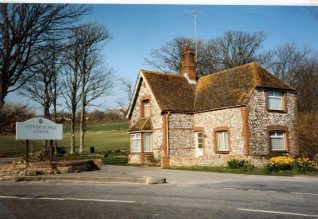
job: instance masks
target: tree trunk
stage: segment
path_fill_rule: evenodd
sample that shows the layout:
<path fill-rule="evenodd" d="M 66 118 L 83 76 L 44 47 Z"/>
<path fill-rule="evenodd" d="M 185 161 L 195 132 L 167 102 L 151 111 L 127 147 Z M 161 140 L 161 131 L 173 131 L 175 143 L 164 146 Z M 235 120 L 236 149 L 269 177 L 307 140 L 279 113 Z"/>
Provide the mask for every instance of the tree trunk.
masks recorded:
<path fill-rule="evenodd" d="M 44 81 L 43 81 L 45 85 L 44 89 L 45 93 L 44 106 L 44 110 L 43 108 L 44 112 L 43 112 L 44 114 L 44 118 L 45 118 L 49 119 L 50 113 L 50 103 L 49 86 L 49 82 L 47 81 L 47 77 L 46 75 L 48 74 L 45 74 L 44 77 Z M 43 145 L 46 153 L 47 152 L 49 151 L 48 142 L 46 139 L 43 143 L 45 144 Z"/>
<path fill-rule="evenodd" d="M 53 84 L 54 88 L 53 93 L 54 91 L 53 98 L 53 111 L 54 121 L 56 124 L 57 120 L 57 100 L 58 96 L 57 89 L 57 72 L 55 70 L 55 66 L 52 66 L 52 70 L 54 71 L 53 78 Z M 56 155 L 57 151 L 57 149 L 58 143 L 57 145 L 57 140 L 54 140 L 54 150 Z M 53 57 L 55 61 L 55 51 L 54 53 L 54 56 Z"/>
<path fill-rule="evenodd" d="M 82 154 L 83 154 L 84 146 L 85 125 L 85 121 L 86 117 L 85 113 L 86 99 L 86 93 L 85 89 L 86 85 L 86 66 L 84 61 L 83 69 L 81 72 L 81 107 L 80 124 L 80 146 L 79 153 Z"/>
<path fill-rule="evenodd" d="M 75 126 L 76 112 L 72 112 L 71 119 L 71 141 L 70 154 L 73 154 L 75 151 Z"/>
<path fill-rule="evenodd" d="M 84 125 L 85 127 L 84 123 L 85 115 L 84 111 L 82 111 L 81 114 L 80 130 L 80 144 L 79 153 L 82 154 L 83 154 L 84 146 L 84 141 L 85 129 Z"/>
<path fill-rule="evenodd" d="M 1 110 L 5 103 L 5 96 L 6 96 L 4 87 L 3 86 L 1 79 L 2 80 L 1 78 L 0 81 L 0 110 Z"/>
<path fill-rule="evenodd" d="M 74 79 L 72 82 L 72 86 L 71 105 L 71 114 L 72 112 L 71 119 L 71 127 L 72 131 L 71 138 L 71 149 L 70 153 L 73 154 L 75 151 L 75 127 L 76 119 L 77 101 L 77 91 L 78 73 L 78 51 L 76 46 L 75 50 L 75 54 L 74 61 L 75 59 L 74 74 Z"/>
<path fill-rule="evenodd" d="M 84 87 L 82 83 L 82 89 L 81 102 L 81 107 L 80 124 L 80 144 L 79 153 L 82 154 L 83 154 L 84 147 L 84 143 L 85 127 L 85 121 L 86 117 L 85 112 L 85 90 L 83 88 Z"/>

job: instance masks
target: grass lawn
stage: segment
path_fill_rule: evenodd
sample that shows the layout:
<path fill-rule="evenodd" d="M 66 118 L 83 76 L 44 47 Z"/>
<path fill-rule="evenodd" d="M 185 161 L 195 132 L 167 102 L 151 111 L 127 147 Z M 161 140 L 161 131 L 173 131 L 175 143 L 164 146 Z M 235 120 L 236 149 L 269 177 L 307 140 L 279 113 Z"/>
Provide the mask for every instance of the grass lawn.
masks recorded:
<path fill-rule="evenodd" d="M 115 130 L 118 131 L 125 131 L 125 133 L 128 129 L 128 122 L 122 122 L 120 123 L 112 123 L 104 124 L 88 125 L 87 127 L 87 131 L 111 131 Z M 69 133 L 71 130 L 69 126 L 64 128 L 64 133 Z M 75 128 L 76 132 L 79 132 L 79 126 L 76 126 Z"/>
<path fill-rule="evenodd" d="M 95 151 L 100 152 L 106 150 L 114 150 L 118 149 L 127 150 L 129 149 L 129 137 L 127 133 L 128 123 L 127 122 L 123 123 L 117 123 L 94 125 L 89 125 L 88 130 L 85 135 L 85 148 L 84 149 L 88 154 L 90 145 L 95 147 Z M 16 141 L 14 135 L 7 136 L 0 136 L 0 153 L 3 153 L 9 156 L 20 156 L 24 154 L 25 150 L 25 145 L 24 141 Z M 67 127 L 64 131 L 64 137 L 62 141 L 58 141 L 58 145 L 66 147 L 66 152 L 69 152 L 70 142 L 71 136 Z M 30 141 L 30 150 L 36 150 L 41 149 L 42 141 Z M 78 151 L 79 145 L 79 133 L 76 133 L 76 151 Z"/>
<path fill-rule="evenodd" d="M 108 164 L 125 165 L 129 165 L 128 162 L 128 157 L 123 155 L 117 155 L 113 153 L 114 154 L 110 154 L 106 157 L 105 157 L 101 155 L 93 154 L 95 155 L 70 155 L 58 156 L 54 159 L 59 160 L 79 160 L 96 159 L 101 159 L 103 165 L 104 164 Z"/>

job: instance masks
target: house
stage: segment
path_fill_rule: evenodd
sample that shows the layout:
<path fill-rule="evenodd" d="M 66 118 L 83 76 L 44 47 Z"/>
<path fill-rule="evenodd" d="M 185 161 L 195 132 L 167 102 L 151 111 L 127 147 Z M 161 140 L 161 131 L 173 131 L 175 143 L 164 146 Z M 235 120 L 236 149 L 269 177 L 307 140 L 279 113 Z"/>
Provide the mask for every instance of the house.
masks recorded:
<path fill-rule="evenodd" d="M 144 164 L 150 163 L 161 164 L 161 166 L 226 165 L 227 160 L 232 157 L 247 158 L 256 166 L 263 166 L 271 156 L 279 154 L 297 155 L 298 149 L 296 138 L 295 122 L 297 110 L 296 105 L 297 94 L 295 89 L 280 80 L 254 62 L 201 77 L 196 77 L 194 55 L 187 47 L 183 52 L 181 60 L 181 70 L 179 74 L 168 74 L 145 70 L 140 70 L 127 116 L 130 121 L 128 132 L 130 136 L 130 148 L 129 163 Z"/>

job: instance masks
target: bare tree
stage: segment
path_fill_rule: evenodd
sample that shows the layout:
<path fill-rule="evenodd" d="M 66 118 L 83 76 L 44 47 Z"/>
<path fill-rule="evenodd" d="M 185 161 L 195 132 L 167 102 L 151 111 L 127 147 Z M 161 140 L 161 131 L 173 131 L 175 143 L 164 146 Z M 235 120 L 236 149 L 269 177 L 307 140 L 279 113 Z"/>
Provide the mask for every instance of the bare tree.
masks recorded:
<path fill-rule="evenodd" d="M 35 113 L 33 109 L 30 106 L 21 104 L 11 103 L 6 103 L 0 110 L 0 134 L 15 134 L 16 122 L 21 122 L 29 119 L 33 117 L 34 117 Z"/>
<path fill-rule="evenodd" d="M 62 66 L 61 60 L 61 56 L 62 46 L 54 41 L 47 41 L 45 46 L 41 47 L 44 49 L 38 51 L 34 58 L 42 61 L 39 64 L 27 70 L 33 75 L 21 88 L 18 94 L 26 96 L 40 105 L 42 109 L 44 117 L 50 118 L 51 114 L 50 106 L 53 106 L 53 118 L 56 122 L 56 109 L 58 94 L 58 79 L 60 75 L 61 66 Z"/>
<path fill-rule="evenodd" d="M 318 125 L 317 127 L 318 119 L 318 113 L 308 112 L 310 113 L 303 113 L 298 116 L 298 120 L 297 124 L 298 130 L 298 137 L 301 155 L 304 156 L 317 159 L 318 151 Z"/>
<path fill-rule="evenodd" d="M 31 71 L 32 77 L 23 85 L 19 91 L 19 94 L 28 97 L 32 100 L 39 104 L 43 112 L 44 118 L 52 118 L 56 123 L 57 111 L 57 99 L 59 95 L 58 89 L 59 91 L 60 84 L 58 84 L 58 80 L 60 76 L 61 64 L 61 57 L 62 46 L 54 40 L 46 41 L 45 45 L 41 47 L 37 54 L 35 54 L 35 58 L 42 61 L 38 64 L 27 70 L 27 71 Z M 43 145 L 47 150 L 47 141 L 44 141 Z M 57 141 L 55 141 L 55 150 L 57 147 Z M 51 107 L 53 107 L 52 112 Z"/>
<path fill-rule="evenodd" d="M 271 51 L 270 50 L 271 55 L 271 59 L 270 59 L 268 64 L 269 68 L 274 74 L 276 76 L 287 83 L 292 83 L 293 77 L 294 76 L 293 71 L 299 67 L 304 65 L 304 64 L 311 54 L 311 51 L 307 48 L 306 47 L 302 48 L 298 48 L 295 44 L 296 43 L 287 43 L 283 45 L 282 45 Z"/>
<path fill-rule="evenodd" d="M 37 51 L 43 44 L 43 42 L 53 38 L 58 39 L 64 36 L 65 30 L 69 29 L 72 24 L 83 14 L 87 11 L 83 6 L 76 6 L 76 7 L 65 4 L 12 4 L 2 3 L 0 6 L 0 61 L 2 64 L 2 68 L 0 74 L 0 107 L 4 106 L 4 101 L 7 94 L 18 89 L 26 83 L 33 75 L 29 74 L 33 71 L 26 71 L 44 61 L 34 58 Z"/>
<path fill-rule="evenodd" d="M 127 114 L 128 106 L 132 97 L 133 93 L 132 95 L 133 89 L 133 85 L 131 81 L 127 79 L 123 78 L 121 78 L 120 80 L 119 78 L 120 87 L 122 91 L 126 94 L 126 98 L 124 99 L 118 99 L 117 101 L 117 105 L 119 106 L 121 113 L 123 113 L 125 115 Z"/>
<path fill-rule="evenodd" d="M 79 108 L 80 96 L 80 83 L 79 60 L 80 55 L 78 46 L 75 33 L 74 32 L 69 42 L 64 54 L 64 71 L 62 84 L 63 84 L 64 91 L 62 95 L 65 101 L 65 105 L 71 114 L 71 141 L 70 154 L 73 154 L 75 151 L 75 131 L 76 117 L 76 113 Z"/>
<path fill-rule="evenodd" d="M 145 60 L 146 64 L 147 64 L 161 71 L 166 72 L 178 72 L 180 68 L 180 58 L 184 47 L 189 47 L 194 48 L 194 41 L 191 39 L 182 37 L 178 37 L 173 40 L 168 42 L 164 45 L 159 48 L 160 49 L 155 49 L 151 51 L 150 58 L 146 58 Z"/>
<path fill-rule="evenodd" d="M 298 101 L 297 103 L 299 112 L 307 112 L 307 113 L 311 112 L 318 115 L 318 59 L 310 58 L 310 59 L 303 61 L 302 64 L 294 68 L 290 73 L 291 74 L 288 81 L 293 87 L 295 87 L 298 92 Z"/>
<path fill-rule="evenodd" d="M 265 35 L 263 32 L 249 33 L 238 31 L 229 31 L 224 34 L 223 37 L 218 38 L 210 43 L 215 45 L 216 50 L 215 53 L 218 64 L 220 65 L 222 69 L 232 68 L 233 67 L 238 66 L 254 61 L 258 61 L 258 51 L 262 46 L 262 44 L 265 39 Z"/>
<path fill-rule="evenodd" d="M 80 101 L 81 104 L 80 109 L 80 144 L 79 153 L 82 154 L 84 149 L 84 141 L 86 117 L 86 107 L 99 97 L 106 95 L 108 95 L 108 93 L 112 87 L 112 74 L 111 69 L 105 67 L 102 63 L 100 52 L 104 42 L 110 38 L 110 35 L 108 31 L 104 26 L 98 25 L 94 23 L 90 23 L 88 24 L 84 24 L 73 30 L 76 38 L 76 44 L 78 51 L 78 68 L 80 79 L 81 92 Z"/>
<path fill-rule="evenodd" d="M 254 61 L 263 63 L 267 56 L 260 52 L 262 44 L 265 39 L 265 35 L 263 32 L 249 33 L 238 31 L 228 31 L 221 37 L 207 41 L 199 40 L 198 43 L 197 74 L 198 76 L 210 74 L 217 71 L 237 66 Z M 151 51 L 150 58 L 145 59 L 146 64 L 165 72 L 178 72 L 180 69 L 180 59 L 182 51 L 184 47 L 190 47 L 194 50 L 194 40 L 187 38 L 180 37 L 168 42 L 160 48 Z"/>

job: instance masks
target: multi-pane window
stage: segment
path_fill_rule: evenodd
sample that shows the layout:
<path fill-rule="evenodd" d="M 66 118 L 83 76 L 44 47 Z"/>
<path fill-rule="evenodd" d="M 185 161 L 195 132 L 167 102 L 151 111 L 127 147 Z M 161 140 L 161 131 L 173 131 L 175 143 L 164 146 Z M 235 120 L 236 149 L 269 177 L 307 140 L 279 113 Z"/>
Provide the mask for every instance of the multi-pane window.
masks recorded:
<path fill-rule="evenodd" d="M 283 94 L 282 92 L 274 91 L 268 91 L 268 109 L 271 110 L 283 110 Z"/>
<path fill-rule="evenodd" d="M 141 152 L 141 134 L 139 133 L 135 134 L 131 134 L 130 136 L 131 140 L 131 152 Z"/>
<path fill-rule="evenodd" d="M 229 149 L 229 141 L 228 132 L 226 131 L 219 131 L 215 134 L 217 134 L 217 141 L 218 151 L 228 151 Z"/>
<path fill-rule="evenodd" d="M 152 134 L 150 133 L 144 133 L 144 152 L 152 152 Z"/>
<path fill-rule="evenodd" d="M 150 117 L 150 101 L 149 100 L 145 100 L 144 99 L 143 104 L 144 110 L 143 108 L 144 112 L 144 117 Z"/>
<path fill-rule="evenodd" d="M 276 150 L 285 150 L 285 132 L 283 131 L 273 131 L 271 132 L 270 133 L 270 140 L 271 150 L 275 151 Z"/>
<path fill-rule="evenodd" d="M 196 135 L 196 140 L 197 148 L 203 148 L 203 133 L 201 132 L 197 132 L 195 133 Z"/>

